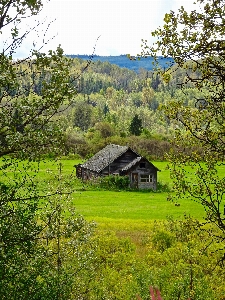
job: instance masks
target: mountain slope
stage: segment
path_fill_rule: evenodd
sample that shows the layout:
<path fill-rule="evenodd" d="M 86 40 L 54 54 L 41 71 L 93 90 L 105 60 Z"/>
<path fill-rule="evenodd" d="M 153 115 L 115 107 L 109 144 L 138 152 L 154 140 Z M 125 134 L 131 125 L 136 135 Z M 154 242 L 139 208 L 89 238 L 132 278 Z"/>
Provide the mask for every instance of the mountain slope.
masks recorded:
<path fill-rule="evenodd" d="M 92 59 L 91 56 L 87 55 L 80 55 L 70 54 L 72 55 L 67 55 L 67 57 L 83 59 L 84 60 L 89 60 L 90 58 L 94 61 L 99 61 L 104 62 L 106 61 L 112 64 L 114 64 L 122 68 L 127 68 L 136 72 L 140 71 L 138 70 L 142 68 L 143 68 L 147 70 L 153 70 L 154 66 L 153 64 L 154 60 L 152 57 L 138 59 L 135 57 L 128 58 L 127 55 L 113 56 L 100 56 L 94 55 Z M 170 58 L 158 57 L 158 60 L 159 64 L 162 68 L 166 68 L 173 63 L 173 62 L 172 58 Z"/>

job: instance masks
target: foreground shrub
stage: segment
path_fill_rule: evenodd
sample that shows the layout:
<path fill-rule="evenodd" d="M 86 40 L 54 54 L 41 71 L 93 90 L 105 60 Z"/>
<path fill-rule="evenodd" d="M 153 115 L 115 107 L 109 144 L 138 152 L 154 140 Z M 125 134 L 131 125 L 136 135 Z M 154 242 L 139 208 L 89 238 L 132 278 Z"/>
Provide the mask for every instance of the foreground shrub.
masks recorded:
<path fill-rule="evenodd" d="M 150 285 L 158 287 L 164 300 L 178 299 L 183 300 L 191 299 L 194 300 L 205 300 L 224 299 L 224 294 L 225 290 L 219 282 L 225 278 L 225 274 L 223 268 L 218 263 L 220 247 L 216 244 L 209 244 L 207 241 L 207 233 L 202 230 L 199 221 L 194 220 L 187 216 L 185 220 L 177 221 L 170 219 L 165 222 L 156 222 L 151 237 L 149 238 L 148 253 L 144 258 L 152 275 Z"/>

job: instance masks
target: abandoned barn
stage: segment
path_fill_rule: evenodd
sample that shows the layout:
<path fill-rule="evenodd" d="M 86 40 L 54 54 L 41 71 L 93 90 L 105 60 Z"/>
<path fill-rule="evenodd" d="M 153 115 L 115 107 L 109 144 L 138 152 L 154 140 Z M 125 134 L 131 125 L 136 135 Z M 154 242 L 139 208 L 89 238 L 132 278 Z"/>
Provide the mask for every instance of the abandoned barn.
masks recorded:
<path fill-rule="evenodd" d="M 91 180 L 91 179 L 99 176 L 116 175 L 125 176 L 129 176 L 130 183 L 130 187 L 134 188 L 145 189 L 152 189 L 156 190 L 157 186 L 157 171 L 160 171 L 154 165 L 145 158 L 141 156 L 130 148 L 131 147 L 111 144 L 101 150 L 83 164 L 76 165 L 76 171 L 77 177 L 83 180 Z"/>

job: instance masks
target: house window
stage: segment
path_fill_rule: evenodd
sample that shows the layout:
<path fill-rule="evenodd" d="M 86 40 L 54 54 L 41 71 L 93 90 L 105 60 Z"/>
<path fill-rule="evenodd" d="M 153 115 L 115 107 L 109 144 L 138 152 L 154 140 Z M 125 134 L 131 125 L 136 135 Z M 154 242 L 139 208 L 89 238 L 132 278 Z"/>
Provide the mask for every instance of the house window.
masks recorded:
<path fill-rule="evenodd" d="M 152 183 L 153 181 L 153 175 L 151 174 L 149 175 L 140 175 L 140 181 L 144 183 L 145 182 L 146 183 L 150 183 L 148 182 Z"/>
<path fill-rule="evenodd" d="M 140 164 L 140 168 L 145 168 L 146 166 L 145 162 L 141 162 Z"/>

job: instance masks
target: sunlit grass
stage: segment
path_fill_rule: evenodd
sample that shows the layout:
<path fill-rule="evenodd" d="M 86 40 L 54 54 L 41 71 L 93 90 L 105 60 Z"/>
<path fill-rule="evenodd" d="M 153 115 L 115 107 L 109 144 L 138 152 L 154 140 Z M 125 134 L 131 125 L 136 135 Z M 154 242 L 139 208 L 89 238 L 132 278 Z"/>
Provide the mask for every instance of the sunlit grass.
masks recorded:
<path fill-rule="evenodd" d="M 154 220 L 164 220 L 170 216 L 176 219 L 182 219 L 186 214 L 203 221 L 205 212 L 201 204 L 188 200 L 183 199 L 179 201 L 179 207 L 172 202 L 167 200 L 168 196 L 168 192 L 122 191 L 111 191 L 98 189 L 89 184 L 84 184 L 75 177 L 75 165 L 82 161 L 76 160 L 61 160 L 55 161 L 47 160 L 36 165 L 40 171 L 36 174 L 36 180 L 39 181 L 44 188 L 50 181 L 60 177 L 65 178 L 71 182 L 75 191 L 72 195 L 72 202 L 78 213 L 82 215 L 89 220 L 93 220 L 103 228 L 121 228 L 139 230 L 151 225 Z M 167 168 L 167 162 L 161 162 L 155 161 L 154 164 L 160 171 L 158 174 L 158 182 L 172 186 L 169 170 Z M 219 173 L 224 177 L 225 167 L 221 165 Z"/>

